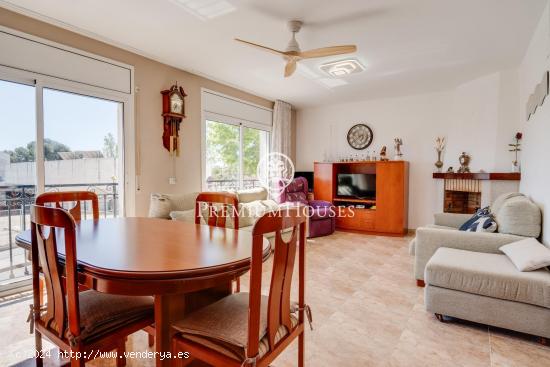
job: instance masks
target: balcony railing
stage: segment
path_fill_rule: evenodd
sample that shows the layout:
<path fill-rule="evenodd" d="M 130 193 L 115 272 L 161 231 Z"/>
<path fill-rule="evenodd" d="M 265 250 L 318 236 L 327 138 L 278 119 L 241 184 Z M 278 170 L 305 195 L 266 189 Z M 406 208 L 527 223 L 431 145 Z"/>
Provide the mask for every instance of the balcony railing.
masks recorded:
<path fill-rule="evenodd" d="M 254 188 L 262 186 L 261 185 L 260 181 L 256 179 L 244 179 L 242 187 L 239 186 L 239 180 L 223 179 L 207 179 L 207 189 L 210 191 L 223 191 L 243 189 L 247 189 Z"/>
<path fill-rule="evenodd" d="M 20 232 L 30 228 L 30 206 L 35 202 L 35 187 L 31 185 L 24 185 L 4 186 L 0 185 L 0 295 L 29 284 L 30 274 L 30 265 L 27 252 L 15 245 L 15 236 Z M 83 190 L 95 192 L 98 196 L 100 213 L 100 217 L 115 217 L 119 215 L 120 207 L 118 200 L 117 183 L 99 183 L 97 184 L 72 184 L 46 185 L 46 191 L 66 191 Z M 82 217 L 86 219 L 91 217 L 92 209 L 89 203 L 83 202 Z"/>

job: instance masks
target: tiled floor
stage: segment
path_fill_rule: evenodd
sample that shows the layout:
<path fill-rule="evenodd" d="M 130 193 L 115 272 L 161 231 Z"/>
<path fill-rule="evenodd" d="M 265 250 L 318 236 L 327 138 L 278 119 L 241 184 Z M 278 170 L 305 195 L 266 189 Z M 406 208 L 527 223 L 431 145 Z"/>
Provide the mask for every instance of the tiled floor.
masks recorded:
<path fill-rule="evenodd" d="M 408 238 L 391 238 L 339 232 L 332 236 L 309 240 L 307 250 L 307 302 L 312 306 L 314 319 L 314 331 L 307 330 L 306 345 L 306 365 L 314 367 L 333 366 L 420 366 L 456 366 L 473 367 L 477 366 L 528 367 L 550 366 L 550 348 L 539 345 L 531 337 L 464 322 L 441 323 L 424 310 L 422 289 L 416 287 L 412 275 L 412 260 L 407 251 Z M 29 301 L 25 301 L 0 307 L 0 366 L 8 366 L 20 361 L 24 352 L 33 349 L 33 339 L 28 333 L 28 326 L 25 322 Z M 297 345 L 293 345 L 272 364 L 277 367 L 297 365 Z M 128 350 L 143 350 L 147 348 L 146 335 L 141 331 L 129 340 Z M 128 366 L 154 366 L 153 360 L 128 360 Z M 114 366 L 114 360 L 98 360 L 89 364 L 93 366 Z M 269 261 L 266 267 L 264 284 L 268 282 Z M 241 284 L 247 284 L 247 278 L 243 277 Z"/>

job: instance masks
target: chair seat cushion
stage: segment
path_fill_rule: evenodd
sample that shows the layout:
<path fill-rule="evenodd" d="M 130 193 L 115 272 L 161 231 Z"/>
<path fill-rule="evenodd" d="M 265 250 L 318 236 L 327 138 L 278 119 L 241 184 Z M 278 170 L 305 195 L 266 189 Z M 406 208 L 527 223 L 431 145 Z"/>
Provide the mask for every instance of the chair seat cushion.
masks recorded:
<path fill-rule="evenodd" d="M 201 344 L 239 361 L 246 359 L 246 353 L 248 333 L 248 309 L 249 293 L 239 292 L 228 296 L 214 303 L 189 314 L 183 319 L 173 324 L 173 327 L 181 332 L 183 337 L 196 343 Z M 266 354 L 269 350 L 267 331 L 267 313 L 268 297 L 262 296 L 261 302 L 260 325 L 260 340 L 259 353 L 260 357 Z M 284 326 L 280 326 L 276 334 L 275 343 L 289 333 Z M 297 318 L 291 313 L 292 329 L 298 324 Z"/>
<path fill-rule="evenodd" d="M 425 282 L 430 285 L 501 299 L 525 303 L 550 308 L 550 271 L 543 269 L 530 272 L 519 272 L 506 255 L 474 252 L 442 247 L 437 250 L 427 264 L 425 272 Z"/>
<path fill-rule="evenodd" d="M 82 341 L 86 341 L 99 338 L 106 333 L 115 329 L 148 317 L 153 317 L 153 298 L 146 296 L 127 296 L 106 294 L 90 290 L 79 293 L 80 322 L 82 328 L 80 337 Z"/>

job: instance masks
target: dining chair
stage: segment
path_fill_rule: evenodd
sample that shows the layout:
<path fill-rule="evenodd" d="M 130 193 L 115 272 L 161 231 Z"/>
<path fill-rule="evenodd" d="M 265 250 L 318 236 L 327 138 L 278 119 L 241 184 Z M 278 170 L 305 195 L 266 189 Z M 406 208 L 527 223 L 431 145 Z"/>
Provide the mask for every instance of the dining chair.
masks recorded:
<path fill-rule="evenodd" d="M 231 228 L 231 222 L 233 223 L 232 227 L 238 229 L 239 227 L 238 198 L 236 194 L 225 192 L 203 192 L 198 195 L 195 202 L 195 223 L 200 224 L 202 218 L 208 226 Z M 240 292 L 240 278 L 235 278 L 235 288 L 236 292 Z"/>
<path fill-rule="evenodd" d="M 77 266 L 76 224 L 72 215 L 64 209 L 32 205 L 31 210 L 32 264 L 33 302 L 31 313 L 31 328 L 35 333 L 36 351 L 42 351 L 42 335 L 48 339 L 62 350 L 70 354 L 70 366 L 84 366 L 86 361 L 97 357 L 96 351 L 110 351 L 116 349 L 119 353 L 116 359 L 117 366 L 124 366 L 126 362 L 124 354 L 127 336 L 153 323 L 153 301 L 151 297 L 140 297 L 105 294 L 91 290 L 79 292 Z M 40 302 L 39 287 L 39 268 L 43 272 L 46 285 L 47 302 L 43 307 Z M 64 250 L 64 257 L 60 258 L 58 251 L 60 244 Z M 43 366 L 42 358 L 38 355 L 36 361 L 37 366 Z"/>
<path fill-rule="evenodd" d="M 250 277 L 250 291 L 232 294 L 214 303 L 189 314 L 172 325 L 177 332 L 172 339 L 172 353 L 188 352 L 191 358 L 178 360 L 179 366 L 184 366 L 197 359 L 214 366 L 240 367 L 246 366 L 266 367 L 293 341 L 298 337 L 298 366 L 302 367 L 304 363 L 304 315 L 311 321 L 311 313 L 304 300 L 305 282 L 305 218 L 298 208 L 294 207 L 264 214 L 256 223 L 252 231 L 253 238 Z M 275 245 L 268 296 L 261 295 L 264 234 L 275 232 Z M 298 304 L 291 304 L 292 278 L 296 257 L 298 251 Z M 291 238 L 287 241 L 283 240 L 282 230 L 292 228 Z"/>
<path fill-rule="evenodd" d="M 225 192 L 203 192 L 197 196 L 195 204 L 195 224 L 201 224 L 201 217 L 209 226 L 222 227 L 229 227 L 232 219 L 233 224 L 233 228 L 238 229 L 239 227 L 238 202 L 238 198 L 236 194 Z"/>
<path fill-rule="evenodd" d="M 55 208 L 64 208 L 63 204 L 74 202 L 76 204 L 67 210 L 71 214 L 75 221 L 80 221 L 82 218 L 82 207 L 81 203 L 90 201 L 92 205 L 92 216 L 95 220 L 99 219 L 99 202 L 98 197 L 95 193 L 88 191 L 68 191 L 64 192 L 47 192 L 40 195 L 36 198 L 35 204 L 41 206 L 48 206 L 53 203 Z M 86 209 L 86 204 L 84 204 L 84 205 Z"/>
<path fill-rule="evenodd" d="M 63 208 L 68 203 L 76 203 L 72 207 L 68 209 L 69 212 L 76 221 L 80 221 L 82 217 L 82 207 L 81 203 L 90 201 L 92 206 L 92 215 L 93 219 L 99 219 L 99 203 L 97 195 L 95 193 L 88 191 L 68 191 L 64 192 L 49 192 L 41 194 L 35 199 L 35 204 L 41 206 L 51 206 L 59 208 Z M 40 296 L 41 296 L 40 303 L 43 304 L 44 286 L 44 282 L 41 277 L 39 281 Z M 84 290 L 87 288 L 80 285 L 80 290 Z"/>

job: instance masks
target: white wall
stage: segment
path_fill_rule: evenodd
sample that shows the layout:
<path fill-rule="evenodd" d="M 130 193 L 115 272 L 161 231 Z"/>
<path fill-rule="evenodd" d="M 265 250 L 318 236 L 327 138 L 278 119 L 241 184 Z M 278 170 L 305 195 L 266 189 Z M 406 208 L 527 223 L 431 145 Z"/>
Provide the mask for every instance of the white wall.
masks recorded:
<path fill-rule="evenodd" d="M 525 107 L 529 96 L 542 78 L 544 72 L 550 69 L 550 13 L 548 4 L 540 20 L 519 70 L 520 80 L 519 104 L 521 113 L 521 128 L 524 132 L 523 147 L 521 191 L 532 198 L 542 209 L 544 213 L 550 205 L 550 97 L 547 97 L 545 102 L 527 122 L 525 115 Z M 543 214 L 543 243 L 550 244 L 550 220 Z"/>
<path fill-rule="evenodd" d="M 87 158 L 84 159 L 45 161 L 45 180 L 47 185 L 72 184 L 90 184 L 120 182 L 120 180 L 117 176 L 117 160 L 113 158 Z M 10 164 L 4 165 L 4 172 L 3 181 L 0 177 L 0 185 L 31 185 L 35 184 L 35 162 L 23 162 Z M 2 166 L 0 161 L 0 171 Z"/>
<path fill-rule="evenodd" d="M 410 185 L 409 226 L 415 228 L 433 221 L 433 213 L 442 211 L 442 200 L 436 192 L 441 182 L 431 179 L 437 157 L 434 148 L 435 136 L 447 136 L 448 147 L 444 157 L 445 169 L 449 166 L 459 168 L 458 157 L 463 150 L 472 156 L 471 167 L 473 171 L 510 171 L 512 158 L 507 146 L 517 130 L 519 108 L 517 104 L 518 76 L 517 71 L 505 71 L 481 77 L 445 92 L 389 99 L 373 100 L 299 110 L 297 117 L 297 143 L 296 164 L 298 170 L 312 170 L 314 161 L 332 160 L 358 153 L 362 155 L 365 151 L 355 151 L 347 144 L 346 135 L 349 128 L 359 122 L 367 123 L 374 131 L 374 140 L 369 150 L 375 149 L 378 153 L 383 145 L 387 146 L 391 157 L 393 153 L 393 138 L 402 137 L 404 158 L 410 162 Z"/>

